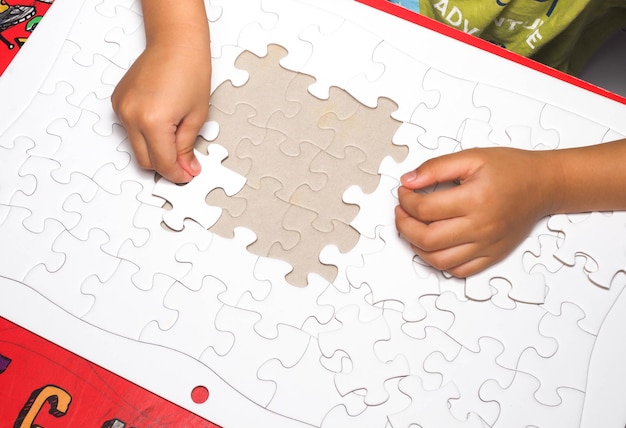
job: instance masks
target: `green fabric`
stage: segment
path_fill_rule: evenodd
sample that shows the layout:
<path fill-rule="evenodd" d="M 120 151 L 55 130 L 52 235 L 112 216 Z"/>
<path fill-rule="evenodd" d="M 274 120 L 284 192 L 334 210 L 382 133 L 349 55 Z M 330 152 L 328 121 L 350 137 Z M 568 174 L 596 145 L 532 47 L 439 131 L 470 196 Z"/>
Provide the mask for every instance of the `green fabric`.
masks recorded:
<path fill-rule="evenodd" d="M 482 38 L 520 54 L 534 59 L 553 67 L 572 74 L 578 73 L 591 54 L 610 36 L 620 29 L 626 27 L 626 0 L 453 0 L 420 0 L 420 13 L 465 32 Z"/>

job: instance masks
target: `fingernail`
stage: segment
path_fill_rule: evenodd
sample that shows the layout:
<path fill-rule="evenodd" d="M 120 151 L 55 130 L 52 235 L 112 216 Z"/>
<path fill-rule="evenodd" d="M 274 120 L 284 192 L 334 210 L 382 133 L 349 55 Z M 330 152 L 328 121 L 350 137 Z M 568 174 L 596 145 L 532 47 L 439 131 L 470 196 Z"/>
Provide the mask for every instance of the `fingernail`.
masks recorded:
<path fill-rule="evenodd" d="M 194 157 L 191 161 L 190 164 L 193 174 L 194 175 L 198 175 L 201 171 L 201 165 L 197 158 Z"/>
<path fill-rule="evenodd" d="M 417 174 L 415 171 L 411 171 L 405 174 L 401 177 L 401 181 L 405 183 L 409 183 L 415 181 L 417 178 Z"/>

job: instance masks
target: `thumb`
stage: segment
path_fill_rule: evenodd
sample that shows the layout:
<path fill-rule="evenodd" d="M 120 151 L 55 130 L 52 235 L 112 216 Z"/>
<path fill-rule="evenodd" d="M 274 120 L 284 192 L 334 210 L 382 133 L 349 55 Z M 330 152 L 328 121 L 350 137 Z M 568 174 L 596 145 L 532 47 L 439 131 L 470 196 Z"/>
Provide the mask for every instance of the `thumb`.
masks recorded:
<path fill-rule="evenodd" d="M 431 159 L 425 162 L 416 169 L 405 174 L 401 178 L 401 183 L 403 187 L 414 190 L 423 188 L 440 183 L 458 181 L 462 181 L 469 175 L 469 166 L 466 160 L 463 152 L 458 152 Z"/>
<path fill-rule="evenodd" d="M 181 152 L 179 151 L 177 160 L 182 169 L 189 174 L 194 177 L 200 174 L 202 168 L 200 163 L 195 155 L 193 150 L 193 146 L 191 146 L 191 150 Z"/>
<path fill-rule="evenodd" d="M 176 132 L 177 161 L 183 170 L 192 176 L 196 176 L 200 174 L 201 170 L 201 165 L 194 152 L 194 146 L 198 131 L 195 127 L 182 123 L 178 128 Z"/>

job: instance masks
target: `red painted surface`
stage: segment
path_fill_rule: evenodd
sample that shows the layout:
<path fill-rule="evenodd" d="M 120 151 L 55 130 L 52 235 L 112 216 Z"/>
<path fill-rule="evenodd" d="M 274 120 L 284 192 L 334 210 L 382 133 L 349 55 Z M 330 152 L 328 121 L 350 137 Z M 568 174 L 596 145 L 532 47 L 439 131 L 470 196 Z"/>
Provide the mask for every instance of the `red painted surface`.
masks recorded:
<path fill-rule="evenodd" d="M 38 21 L 42 18 L 50 7 L 53 0 L 45 1 L 33 0 L 0 0 L 0 10 L 3 3 L 12 7 L 20 7 L 29 13 L 23 15 L 25 19 L 21 22 L 14 22 L 1 19 L 2 15 L 0 13 L 0 76 L 18 52 L 37 25 Z"/>
<path fill-rule="evenodd" d="M 39 426 L 48 428 L 85 427 L 103 428 L 158 427 L 214 428 L 218 426 L 56 345 L 5 319 L 0 316 L 0 420 L 3 427 L 24 427 Z M 202 399 L 209 400 L 208 389 Z M 174 366 L 163 370 L 177 370 Z"/>

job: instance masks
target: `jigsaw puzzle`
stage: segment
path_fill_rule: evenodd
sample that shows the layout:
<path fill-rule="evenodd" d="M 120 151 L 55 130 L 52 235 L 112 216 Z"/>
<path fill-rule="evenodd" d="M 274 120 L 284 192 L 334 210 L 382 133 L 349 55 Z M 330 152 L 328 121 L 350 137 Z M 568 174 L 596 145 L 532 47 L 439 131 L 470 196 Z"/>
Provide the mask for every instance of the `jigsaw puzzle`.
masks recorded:
<path fill-rule="evenodd" d="M 509 146 L 535 150 L 563 148 L 607 141 L 625 135 L 625 106 L 352 0 L 206 0 L 212 34 L 213 86 L 209 115 L 195 146 L 204 171 L 188 185 L 176 185 L 137 167 L 125 133 L 111 109 L 109 98 L 114 86 L 145 45 L 140 4 L 135 0 L 55 2 L 40 27 L 0 81 L 0 92 L 15 103 L 0 108 L 6 119 L 0 126 L 0 315 L 220 426 L 325 427 L 623 427 L 626 423 L 624 396 L 626 343 L 619 327 L 626 325 L 624 248 L 626 220 L 621 212 L 545 218 L 511 256 L 480 274 L 462 281 L 425 265 L 396 232 L 393 215 L 400 175 L 432 157 L 477 146 Z M 208 390 L 207 400 L 193 400 L 196 387 Z M 41 56 L 42 71 L 28 66 L 34 55 Z"/>

